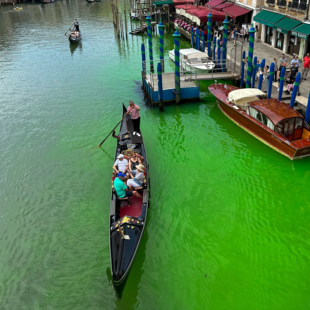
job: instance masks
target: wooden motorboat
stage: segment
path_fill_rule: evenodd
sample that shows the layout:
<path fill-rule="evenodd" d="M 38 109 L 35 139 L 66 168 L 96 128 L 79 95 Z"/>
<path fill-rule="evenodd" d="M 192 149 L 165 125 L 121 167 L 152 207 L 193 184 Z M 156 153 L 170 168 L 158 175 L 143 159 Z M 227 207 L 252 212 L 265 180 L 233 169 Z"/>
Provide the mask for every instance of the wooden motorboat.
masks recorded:
<path fill-rule="evenodd" d="M 126 280 L 136 255 L 145 227 L 149 202 L 149 184 L 147 156 L 142 136 L 133 135 L 133 124 L 129 115 L 122 121 L 119 133 L 120 140 L 118 140 L 116 148 L 115 161 L 121 152 L 125 156 L 131 153 L 135 152 L 143 156 L 144 160 L 143 164 L 145 168 L 144 177 L 144 183 L 143 187 L 136 189 L 144 199 L 140 199 L 134 196 L 130 197 L 129 206 L 126 201 L 119 200 L 114 189 L 114 180 L 116 176 L 113 172 L 112 177 L 112 187 L 110 208 L 109 225 L 110 253 L 112 280 L 114 284 L 119 287 Z M 122 116 L 125 116 L 127 110 L 123 104 Z"/>
<path fill-rule="evenodd" d="M 207 73 L 215 67 L 215 64 L 212 62 L 207 53 L 199 51 L 199 50 L 193 48 L 189 48 L 187 49 L 180 49 L 180 63 L 182 66 L 183 70 L 191 72 L 191 71 L 195 71 L 197 73 Z M 174 63 L 175 59 L 174 50 L 170 50 L 172 51 L 169 51 L 169 56 L 170 58 Z"/>
<path fill-rule="evenodd" d="M 70 35 L 69 36 L 69 41 L 72 43 L 76 43 L 80 42 L 82 38 L 81 33 L 82 32 L 75 31 L 71 31 Z"/>
<path fill-rule="evenodd" d="M 276 99 L 265 99 L 265 94 L 257 89 L 240 89 L 230 85 L 214 84 L 209 86 L 209 90 L 216 98 L 217 103 L 222 112 L 235 123 L 256 138 L 273 149 L 292 160 L 301 159 L 310 156 L 310 129 L 308 125 L 301 114 L 285 103 Z"/>

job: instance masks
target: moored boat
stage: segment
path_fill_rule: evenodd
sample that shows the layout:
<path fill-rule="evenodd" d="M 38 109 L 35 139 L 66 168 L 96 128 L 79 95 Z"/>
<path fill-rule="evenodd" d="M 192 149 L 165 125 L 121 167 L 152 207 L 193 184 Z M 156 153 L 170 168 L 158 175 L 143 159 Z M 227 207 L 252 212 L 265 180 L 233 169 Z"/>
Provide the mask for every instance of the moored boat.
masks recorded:
<path fill-rule="evenodd" d="M 72 43 L 76 43 L 80 42 L 82 38 L 81 36 L 81 32 L 77 31 L 71 31 L 70 35 L 69 36 L 69 41 Z"/>
<path fill-rule="evenodd" d="M 128 203 L 124 198 L 119 199 L 114 188 L 114 181 L 116 176 L 113 172 L 112 179 L 112 187 L 110 208 L 109 225 L 110 254 L 112 278 L 114 285 L 119 287 L 126 279 L 130 271 L 142 238 L 144 232 L 147 216 L 149 200 L 149 188 L 148 165 L 146 152 L 142 136 L 133 135 L 133 124 L 130 116 L 126 116 L 121 123 L 120 131 L 118 135 L 120 139 L 117 142 L 115 160 L 121 154 L 128 156 L 134 152 L 141 155 L 144 159 L 143 164 L 145 168 L 144 175 L 144 183 L 141 188 L 135 189 L 144 199 L 133 196 L 130 198 Z M 127 111 L 123 104 L 123 118 Z"/>
<path fill-rule="evenodd" d="M 23 8 L 21 7 L 15 7 L 14 10 L 17 11 L 23 10 Z"/>
<path fill-rule="evenodd" d="M 42 4 L 46 4 L 55 2 L 55 0 L 42 0 L 41 2 Z"/>
<path fill-rule="evenodd" d="M 265 99 L 265 94 L 257 89 L 240 89 L 230 85 L 214 84 L 209 86 L 209 90 L 216 98 L 217 103 L 222 112 L 235 123 L 256 138 L 273 149 L 292 160 L 301 159 L 310 156 L 310 129 L 308 125 L 301 114 L 285 103 L 276 99 Z"/>
<path fill-rule="evenodd" d="M 190 48 L 186 49 L 180 49 L 180 63 L 185 71 L 194 71 L 197 73 L 207 73 L 215 67 L 215 64 L 212 62 L 207 53 L 199 51 L 199 50 L 193 48 Z M 174 50 L 170 50 L 172 51 L 169 51 L 169 56 L 170 58 L 174 63 L 175 59 Z"/>

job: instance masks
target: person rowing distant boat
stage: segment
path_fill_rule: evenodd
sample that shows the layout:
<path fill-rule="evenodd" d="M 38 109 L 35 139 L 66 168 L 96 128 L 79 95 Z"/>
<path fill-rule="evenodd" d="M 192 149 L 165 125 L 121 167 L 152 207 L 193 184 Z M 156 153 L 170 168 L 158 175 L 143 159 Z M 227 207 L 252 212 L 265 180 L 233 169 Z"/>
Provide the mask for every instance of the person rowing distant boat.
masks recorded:
<path fill-rule="evenodd" d="M 79 23 L 77 19 L 75 18 L 74 24 L 75 28 L 75 30 L 79 32 Z"/>

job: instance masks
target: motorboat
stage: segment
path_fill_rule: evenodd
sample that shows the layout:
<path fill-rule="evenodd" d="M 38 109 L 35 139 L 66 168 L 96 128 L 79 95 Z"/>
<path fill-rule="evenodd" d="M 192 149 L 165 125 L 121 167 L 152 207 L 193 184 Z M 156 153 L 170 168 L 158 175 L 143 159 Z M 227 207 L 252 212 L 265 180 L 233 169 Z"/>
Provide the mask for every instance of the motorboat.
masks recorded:
<path fill-rule="evenodd" d="M 186 49 L 180 49 L 180 64 L 181 64 L 184 71 L 188 71 L 189 72 L 194 71 L 197 73 L 207 73 L 211 71 L 215 66 L 215 65 L 208 55 L 207 53 L 199 51 L 199 50 L 193 48 L 190 48 Z M 172 51 L 169 51 L 169 56 L 170 58 L 174 63 L 175 59 L 174 50 L 170 50 Z"/>
<path fill-rule="evenodd" d="M 277 99 L 265 99 L 266 95 L 261 90 L 253 88 L 241 89 L 231 85 L 215 84 L 211 84 L 208 88 L 211 93 L 215 96 L 218 106 L 225 115 L 240 127 L 253 136 L 276 151 L 292 160 L 301 159 L 310 156 L 310 128 L 301 114 L 289 105 Z"/>

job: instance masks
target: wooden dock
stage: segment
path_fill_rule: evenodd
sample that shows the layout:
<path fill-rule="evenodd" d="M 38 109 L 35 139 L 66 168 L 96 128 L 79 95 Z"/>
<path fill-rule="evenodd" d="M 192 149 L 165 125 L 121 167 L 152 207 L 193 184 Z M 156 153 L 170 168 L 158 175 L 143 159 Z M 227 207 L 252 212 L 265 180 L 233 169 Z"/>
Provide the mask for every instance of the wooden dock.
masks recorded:
<path fill-rule="evenodd" d="M 134 35 L 135 35 L 146 32 L 147 30 L 147 24 L 145 24 L 147 23 L 143 24 L 138 27 L 134 29 L 130 32 L 128 33 Z M 156 22 L 151 22 L 152 31 L 154 31 L 156 26 Z"/>

